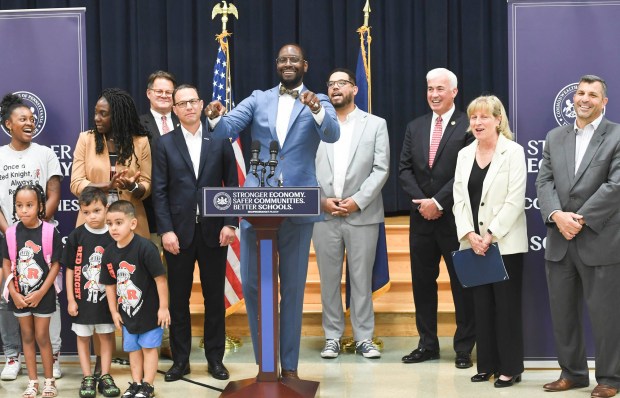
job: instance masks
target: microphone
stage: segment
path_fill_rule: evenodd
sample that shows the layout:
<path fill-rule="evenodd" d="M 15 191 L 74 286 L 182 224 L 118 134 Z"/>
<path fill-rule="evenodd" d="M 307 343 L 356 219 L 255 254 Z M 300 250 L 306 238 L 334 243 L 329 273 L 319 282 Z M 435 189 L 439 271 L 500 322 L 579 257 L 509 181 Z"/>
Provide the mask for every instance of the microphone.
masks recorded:
<path fill-rule="evenodd" d="M 278 164 L 277 156 L 279 149 L 279 145 L 277 141 L 273 140 L 270 144 L 269 150 L 270 154 L 270 158 L 268 162 L 268 165 L 270 169 L 270 172 L 267 178 L 271 178 L 275 174 L 275 170 Z"/>
<path fill-rule="evenodd" d="M 260 162 L 259 161 L 259 155 L 261 147 L 261 146 L 260 142 L 256 140 L 257 141 L 252 141 L 251 146 L 251 157 L 250 162 L 251 168 L 251 172 L 257 179 L 258 177 L 257 168 Z"/>

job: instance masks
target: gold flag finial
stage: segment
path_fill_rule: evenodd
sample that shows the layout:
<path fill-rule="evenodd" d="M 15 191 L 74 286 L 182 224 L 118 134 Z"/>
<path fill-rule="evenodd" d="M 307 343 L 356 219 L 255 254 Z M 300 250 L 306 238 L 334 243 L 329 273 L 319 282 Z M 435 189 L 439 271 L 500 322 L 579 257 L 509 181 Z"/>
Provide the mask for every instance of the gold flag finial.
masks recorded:
<path fill-rule="evenodd" d="M 218 4 L 215 5 L 212 11 L 212 19 L 214 19 L 218 14 L 222 14 L 222 32 L 224 32 L 228 29 L 226 27 L 228 20 L 228 14 L 232 15 L 238 19 L 238 12 L 236 7 L 232 3 L 228 4 L 226 1 L 222 1 L 222 5 Z"/>
<path fill-rule="evenodd" d="M 366 1 L 365 5 L 363 9 L 364 13 L 364 25 L 362 26 L 368 27 L 369 19 L 370 14 L 371 10 L 369 2 L 369 0 L 366 0 Z"/>

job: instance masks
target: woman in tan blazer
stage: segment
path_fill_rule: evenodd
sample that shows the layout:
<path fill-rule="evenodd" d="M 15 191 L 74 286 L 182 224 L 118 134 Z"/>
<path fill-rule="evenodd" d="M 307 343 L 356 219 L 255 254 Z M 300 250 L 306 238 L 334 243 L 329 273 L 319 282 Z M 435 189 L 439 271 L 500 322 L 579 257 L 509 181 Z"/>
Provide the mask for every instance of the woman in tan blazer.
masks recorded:
<path fill-rule="evenodd" d="M 521 302 L 522 273 L 523 255 L 528 249 L 525 212 L 526 166 L 523 148 L 513 141 L 504 107 L 496 96 L 483 96 L 474 100 L 468 107 L 467 111 L 470 121 L 470 129 L 476 140 L 460 151 L 458 156 L 453 190 L 454 200 L 453 210 L 461 249 L 471 248 L 479 255 L 483 256 L 492 242 L 497 242 L 509 276 L 509 280 L 472 288 L 475 308 L 477 363 L 478 373 L 471 378 L 472 382 L 486 381 L 495 374 L 495 387 L 508 387 L 521 380 L 523 369 L 523 348 Z"/>
<path fill-rule="evenodd" d="M 151 193 L 151 156 L 147 133 L 141 125 L 135 105 L 130 95 L 122 90 L 113 88 L 104 90 L 95 106 L 94 129 L 80 134 L 74 152 L 70 188 L 72 193 L 78 197 L 86 186 L 96 186 L 108 192 L 108 205 L 115 200 L 122 199 L 130 201 L 135 207 L 138 224 L 135 232 L 148 239 L 150 238 L 149 228 L 142 200 Z M 85 222 L 83 215 L 79 212 L 76 224 L 77 227 Z"/>

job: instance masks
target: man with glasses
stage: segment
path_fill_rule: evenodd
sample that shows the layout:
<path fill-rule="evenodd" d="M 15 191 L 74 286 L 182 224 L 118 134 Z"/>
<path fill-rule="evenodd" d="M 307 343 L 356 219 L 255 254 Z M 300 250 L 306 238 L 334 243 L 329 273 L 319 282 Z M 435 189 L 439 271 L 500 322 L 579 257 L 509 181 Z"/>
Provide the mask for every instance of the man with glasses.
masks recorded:
<path fill-rule="evenodd" d="M 168 283 L 170 291 L 170 335 L 173 365 L 165 374 L 165 381 L 176 381 L 190 372 L 189 358 L 191 347 L 191 322 L 189 304 L 193 281 L 194 263 L 198 262 L 205 308 L 204 325 L 204 350 L 208 365 L 208 372 L 216 379 L 224 380 L 229 378 L 229 373 L 222 361 L 225 347 L 225 315 L 224 294 L 226 259 L 229 244 L 233 242 L 238 221 L 236 217 L 202 218 L 202 187 L 238 186 L 236 163 L 231 143 L 228 139 L 217 139 L 209 136 L 203 127 L 200 119 L 203 103 L 196 88 L 185 84 L 175 88 L 172 98 L 174 102 L 173 109 L 180 121 L 180 126 L 160 138 L 155 155 L 153 179 L 153 200 L 158 228 L 168 266 Z"/>
<path fill-rule="evenodd" d="M 378 358 L 382 355 L 372 341 L 374 330 L 374 315 L 372 299 L 372 275 L 380 223 L 384 221 L 384 211 L 381 190 L 387 180 L 389 172 L 389 144 L 386 120 L 362 111 L 355 106 L 354 98 L 358 91 L 353 72 L 343 68 L 333 70 L 327 83 L 329 99 L 336 110 L 340 127 L 340 139 L 335 143 L 320 142 L 316 158 L 317 177 L 321 190 L 321 204 L 324 220 L 314 224 L 313 239 L 320 274 L 323 329 L 325 333 L 326 342 L 320 356 L 324 358 L 336 358 L 340 351 L 340 340 L 344 332 L 345 324 L 341 290 L 342 268 L 345 250 L 350 281 L 350 313 L 354 339 L 356 343 L 356 352 L 367 358 Z"/>
<path fill-rule="evenodd" d="M 279 143 L 278 163 L 273 178 L 266 183 L 273 186 L 298 187 L 316 186 L 315 155 L 320 141 L 333 142 L 338 140 L 340 133 L 334 109 L 325 95 L 312 93 L 301 83 L 309 65 L 302 49 L 298 44 L 287 44 L 280 49 L 275 64 L 280 81 L 279 85 L 267 91 L 256 91 L 224 116 L 225 108 L 219 101 L 212 102 L 206 107 L 205 112 L 216 137 L 231 137 L 250 127 L 252 140 L 260 142 L 260 159 L 265 162 L 269 161 L 271 141 Z M 297 371 L 302 319 L 304 290 L 306 281 L 309 249 L 315 217 L 285 218 L 278 229 L 278 242 L 281 302 L 280 308 L 280 352 L 283 378 L 298 378 Z M 256 233 L 251 224 L 244 220 L 241 224 L 241 270 L 243 289 L 255 353 L 258 359 L 257 256 Z M 259 186 L 259 180 L 249 173 L 245 186 Z"/>
<path fill-rule="evenodd" d="M 140 121 L 144 128 L 150 132 L 151 160 L 155 160 L 155 152 L 158 141 L 161 136 L 171 131 L 178 126 L 179 122 L 178 118 L 172 111 L 172 94 L 176 85 L 176 81 L 173 75 L 168 72 L 159 70 L 152 73 L 148 78 L 146 94 L 150 104 L 150 111 L 140 116 Z M 143 202 L 145 209 L 151 235 L 151 240 L 157 247 L 161 255 L 164 252 L 161 244 L 161 239 L 157 234 L 157 222 L 154 211 L 152 201 L 152 196 L 148 196 Z M 164 333 L 160 350 L 161 357 L 172 359 L 170 348 L 169 333 L 167 328 Z M 163 263 L 166 268 L 165 257 Z"/>
<path fill-rule="evenodd" d="M 410 229 L 410 250 L 413 293 L 419 342 L 417 348 L 401 359 L 405 363 L 417 363 L 439 358 L 439 343 L 437 335 L 437 308 L 438 304 L 437 281 L 440 261 L 443 256 L 449 275 L 457 325 L 453 345 L 456 352 L 455 367 L 464 369 L 473 366 L 470 355 L 475 343 L 473 300 L 470 292 L 462 288 L 454 271 L 451 253 L 459 248 L 454 216 L 452 212 L 453 200 L 453 183 L 458 152 L 473 140 L 473 136 L 467 132 L 469 125 L 467 115 L 455 109 L 454 100 L 458 92 L 456 75 L 445 68 L 438 68 L 427 72 L 427 102 L 432 112 L 417 118 L 408 124 L 402 148 L 399 167 L 399 178 L 404 190 L 411 198 Z"/>

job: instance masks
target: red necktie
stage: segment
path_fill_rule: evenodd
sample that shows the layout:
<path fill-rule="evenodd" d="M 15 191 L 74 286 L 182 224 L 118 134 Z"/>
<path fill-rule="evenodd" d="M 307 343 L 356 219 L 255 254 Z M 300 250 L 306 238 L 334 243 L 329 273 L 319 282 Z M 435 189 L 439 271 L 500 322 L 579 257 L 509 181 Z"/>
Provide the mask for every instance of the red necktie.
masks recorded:
<path fill-rule="evenodd" d="M 170 131 L 169 127 L 167 123 L 167 118 L 164 114 L 161 118 L 162 120 L 162 129 L 164 135 Z"/>
<path fill-rule="evenodd" d="M 436 123 L 433 130 L 432 137 L 430 144 L 429 153 L 429 167 L 432 168 L 442 135 L 442 120 L 441 116 L 437 116 Z"/>

